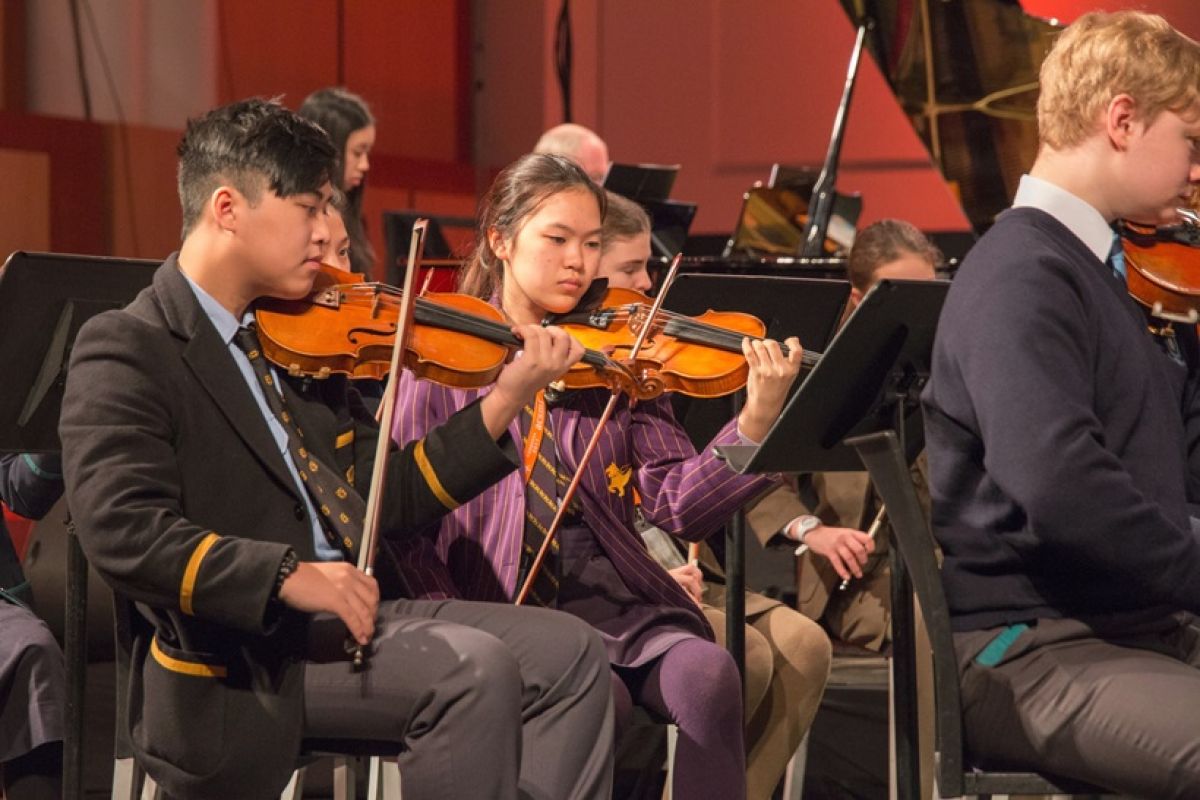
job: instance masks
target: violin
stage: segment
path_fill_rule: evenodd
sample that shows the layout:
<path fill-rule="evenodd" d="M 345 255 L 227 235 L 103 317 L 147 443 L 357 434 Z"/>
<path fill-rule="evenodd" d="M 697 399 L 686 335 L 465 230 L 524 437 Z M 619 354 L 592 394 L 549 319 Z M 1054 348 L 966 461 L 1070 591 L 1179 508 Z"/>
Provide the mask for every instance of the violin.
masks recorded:
<path fill-rule="evenodd" d="M 740 346 L 743 338 L 762 339 L 767 328 L 761 320 L 747 313 L 709 311 L 693 317 L 661 309 L 655 317 L 645 342 L 632 365 L 642 393 L 641 399 L 650 399 L 666 392 L 679 392 L 691 397 L 708 398 L 724 396 L 745 387 L 750 369 Z M 549 322 L 562 327 L 587 347 L 602 351 L 619 360 L 628 361 L 629 349 L 649 317 L 651 299 L 633 289 L 608 289 L 598 308 L 592 311 L 578 310 L 549 318 Z M 802 355 L 802 365 L 810 369 L 820 360 L 820 354 L 806 351 Z M 786 356 L 787 345 L 781 345 Z"/>
<path fill-rule="evenodd" d="M 1195 213 L 1181 208 L 1179 212 L 1184 220 L 1183 224 L 1156 228 L 1127 221 L 1120 223 L 1122 250 L 1125 258 L 1127 287 L 1131 295 L 1155 316 L 1166 321 L 1196 324 L 1200 319 L 1200 225 Z"/>
<path fill-rule="evenodd" d="M 336 373 L 356 378 L 381 379 L 389 373 L 403 291 L 327 265 L 322 265 L 309 296 L 302 300 L 262 299 L 256 306 L 256 319 L 264 356 L 291 374 L 324 378 Z M 477 297 L 453 293 L 436 293 L 417 297 L 414 310 L 414 323 L 403 364 L 417 376 L 456 388 L 478 388 L 493 382 L 513 351 L 522 345 L 497 309 Z M 630 370 L 604 353 L 589 348 L 567 382 L 569 388 L 607 387 L 636 397 L 641 393 Z"/>

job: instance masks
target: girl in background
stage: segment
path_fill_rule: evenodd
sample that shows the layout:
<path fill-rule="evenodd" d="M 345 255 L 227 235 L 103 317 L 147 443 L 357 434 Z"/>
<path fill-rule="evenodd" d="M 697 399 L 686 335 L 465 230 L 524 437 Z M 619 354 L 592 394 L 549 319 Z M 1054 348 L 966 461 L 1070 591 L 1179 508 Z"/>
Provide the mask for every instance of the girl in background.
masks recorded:
<path fill-rule="evenodd" d="M 333 87 L 316 91 L 308 96 L 298 110 L 299 114 L 317 123 L 328 133 L 339 153 L 339 167 L 335 177 L 336 188 L 345 193 L 346 201 L 342 208 L 345 225 L 350 237 L 351 271 L 370 276 L 376 259 L 374 250 L 367 236 L 362 213 L 363 198 L 366 178 L 370 168 L 369 155 L 374 145 L 376 136 L 375 122 L 365 101 L 360 97 L 343 88 Z"/>

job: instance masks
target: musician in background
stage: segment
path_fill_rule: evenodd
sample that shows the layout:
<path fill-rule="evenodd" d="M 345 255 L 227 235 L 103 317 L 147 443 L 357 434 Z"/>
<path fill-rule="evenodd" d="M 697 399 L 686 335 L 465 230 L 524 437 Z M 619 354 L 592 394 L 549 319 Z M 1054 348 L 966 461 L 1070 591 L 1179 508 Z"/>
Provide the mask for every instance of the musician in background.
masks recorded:
<path fill-rule="evenodd" d="M 0 514 L 0 688 L 0 794 L 10 800 L 58 800 L 61 796 L 62 750 L 66 688 L 63 654 L 48 628 L 28 607 L 29 596 L 19 560 Z M 17 514 L 36 520 L 44 516 L 63 493 L 60 458 L 49 454 L 11 454 L 0 456 L 0 498 Z"/>
<path fill-rule="evenodd" d="M 1117 271 L 1112 223 L 1122 218 L 1156 225 L 1171 221 L 1200 178 L 1200 47 L 1157 16 L 1129 11 L 1084 14 L 1057 38 L 1041 69 L 1038 115 L 1040 149 L 1032 170 L 1022 179 L 1013 204 L 969 253 L 948 293 L 934 347 L 931 380 L 923 396 L 935 534 L 944 554 L 943 576 L 960 667 L 966 748 L 973 764 L 1000 769 L 1032 769 L 1137 796 L 1178 799 L 1200 797 L 1200 750 L 1195 743 L 1200 713 L 1200 535 L 1188 517 L 1186 481 L 1198 465 L 1187 432 L 1200 411 L 1200 400 L 1184 391 L 1183 370 L 1159 352 Z"/>
<path fill-rule="evenodd" d="M 375 121 L 366 102 L 359 96 L 339 87 L 331 87 L 315 91 L 306 98 L 298 110 L 300 115 L 315 122 L 323 128 L 333 141 L 338 153 L 338 167 L 335 171 L 333 185 L 346 196 L 341 210 L 350 238 L 351 271 L 369 276 L 376 261 L 375 251 L 367 235 L 363 212 L 366 181 L 370 168 L 369 156 L 376 139 Z"/>
<path fill-rule="evenodd" d="M 774 599 L 754 592 L 746 592 L 745 664 L 746 770 L 748 800 L 769 800 L 816 713 L 829 672 L 831 655 L 829 639 L 817 624 Z M 649 215 L 636 202 L 607 191 L 608 205 L 604 219 L 602 252 L 597 277 L 608 278 L 610 287 L 647 291 L 653 286 L 647 268 L 651 252 Z M 651 554 L 699 604 L 715 633 L 718 645 L 726 646 L 725 575 L 715 555 L 706 543 L 701 545 L 700 564 L 686 563 L 674 540 L 659 529 L 643 522 L 640 528 Z"/>
<path fill-rule="evenodd" d="M 885 525 L 872 540 L 865 535 L 879 509 L 867 472 L 830 472 L 798 476 L 797 483 L 768 494 L 746 510 L 747 525 L 764 543 L 779 531 L 792 541 L 809 546 L 797 563 L 798 610 L 823 624 L 834 639 L 878 652 L 890 641 L 890 583 L 886 556 L 889 531 Z M 943 259 L 937 248 L 914 226 L 902 220 L 888 219 L 876 222 L 857 233 L 846 267 L 851 287 L 847 317 L 880 279 L 931 280 Z M 920 495 L 926 497 L 922 460 L 912 472 Z M 850 581 L 845 590 L 838 590 L 844 581 Z"/>
<path fill-rule="evenodd" d="M 399 758 L 406 796 L 447 798 L 583 797 L 604 800 L 610 795 L 612 719 L 609 673 L 600 638 L 579 620 L 551 611 L 448 601 L 380 600 L 379 583 L 356 566 L 379 429 L 344 375 L 312 381 L 268 365 L 255 331 L 255 304 L 262 296 L 298 300 L 310 292 L 329 233 L 327 214 L 338 151 L 320 127 L 274 103 L 247 99 L 190 121 L 179 148 L 179 190 L 185 229 L 183 244 L 154 274 L 153 283 L 123 310 L 101 313 L 83 325 L 72 351 L 60 422 L 66 483 L 83 550 L 116 595 L 127 626 L 131 676 L 126 730 L 138 763 L 173 797 L 266 797 L 280 792 L 294 768 L 303 739 L 366 740 L 392 745 Z M 501 371 L 492 392 L 390 457 L 383 477 L 380 534 L 390 541 L 404 538 L 515 469 L 518 458 L 507 426 L 536 391 L 583 356 L 565 330 L 516 326 L 524 353 Z M 350 663 L 354 643 L 364 648 L 364 669 Z"/>
<path fill-rule="evenodd" d="M 352 271 L 351 245 L 350 237 L 345 224 L 343 211 L 346 203 L 345 195 L 336 192 L 326 211 L 330 236 L 323 249 L 320 259 L 322 263 L 346 271 Z"/>
<path fill-rule="evenodd" d="M 533 150 L 534 153 L 545 153 L 562 155 L 578 163 L 596 184 L 602 184 L 610 163 L 607 145 L 597 134 L 584 126 L 572 123 L 565 123 L 549 129 L 540 137 Z"/>

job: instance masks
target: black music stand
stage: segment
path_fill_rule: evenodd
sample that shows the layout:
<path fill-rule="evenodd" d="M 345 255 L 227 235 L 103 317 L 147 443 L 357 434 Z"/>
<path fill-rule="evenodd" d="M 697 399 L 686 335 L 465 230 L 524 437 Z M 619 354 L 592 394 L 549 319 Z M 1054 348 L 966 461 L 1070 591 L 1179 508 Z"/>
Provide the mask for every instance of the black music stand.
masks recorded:
<path fill-rule="evenodd" d="M 59 450 L 58 422 L 68 362 L 76 334 L 85 321 L 96 314 L 128 304 L 142 288 L 150 284 L 157 261 L 25 252 L 12 253 L 0 270 L 0 370 L 11 388 L 0 394 L 0 452 L 46 452 Z M 68 676 L 63 786 L 64 798 L 83 798 L 83 712 L 86 666 L 86 633 L 87 563 L 68 522 L 67 594 L 65 607 L 64 650 Z"/>
<path fill-rule="evenodd" d="M 602 182 L 603 187 L 637 202 L 664 201 L 668 199 L 681 165 L 633 164 L 611 163 Z"/>
<path fill-rule="evenodd" d="M 782 340 L 794 334 L 807 346 L 815 350 L 825 345 L 841 317 L 850 289 L 848 282 L 805 278 L 683 274 L 677 277 L 666 298 L 665 305 L 669 310 L 696 316 L 710 309 L 740 311 L 754 315 L 766 324 L 766 336 Z M 726 528 L 725 553 L 726 581 L 727 647 L 744 674 L 745 530 L 743 514 L 739 511 Z M 683 397 L 675 406 L 677 414 L 696 447 L 703 447 L 731 417 L 739 413 L 743 402 L 742 391 L 727 398 L 704 400 Z"/>
<path fill-rule="evenodd" d="M 844 440 L 857 438 L 861 446 L 868 434 L 890 429 L 896 433 L 909 466 L 923 447 L 923 430 L 918 397 L 928 377 L 935 329 L 949 283 L 940 281 L 883 281 L 870 291 L 835 338 L 816 367 L 793 396 L 761 446 L 725 446 L 717 449 L 741 473 L 778 472 L 861 471 L 865 469 L 855 445 Z M 896 547 L 891 550 L 893 665 L 911 663 L 915 645 L 908 573 Z M 920 796 L 919 746 L 909 727 L 896 724 L 896 763 L 899 797 L 903 800 Z M 892 711 L 897 722 L 914 718 L 917 712 L 915 675 L 895 673 Z M 912 480 L 906 474 L 891 476 L 896 480 Z"/>
<path fill-rule="evenodd" d="M 689 230 L 698 208 L 697 204 L 671 200 L 651 201 L 639 201 L 651 218 L 651 228 L 650 235 L 653 256 L 669 260 L 681 251 L 688 237 Z"/>
<path fill-rule="evenodd" d="M 395 287 L 403 285 L 407 267 L 406 261 L 414 223 L 419 219 L 428 219 L 423 258 L 429 260 L 448 260 L 456 257 L 455 248 L 447 237 L 446 232 L 451 231 L 456 241 L 473 236 L 476 223 L 474 218 L 445 215 L 433 215 L 410 210 L 398 211 L 383 211 L 382 217 L 386 250 L 386 262 L 381 280 Z M 430 287 L 435 291 L 453 291 L 453 277 L 458 268 L 443 270 L 449 278 L 434 281 L 439 285 Z M 424 277 L 418 274 L 418 281 Z"/>

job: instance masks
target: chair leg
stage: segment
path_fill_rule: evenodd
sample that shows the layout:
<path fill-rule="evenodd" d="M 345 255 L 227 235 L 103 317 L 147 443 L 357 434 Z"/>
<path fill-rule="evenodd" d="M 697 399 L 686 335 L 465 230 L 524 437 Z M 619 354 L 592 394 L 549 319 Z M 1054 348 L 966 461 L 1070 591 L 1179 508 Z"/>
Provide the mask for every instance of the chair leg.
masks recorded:
<path fill-rule="evenodd" d="M 676 725 L 672 724 L 667 724 L 667 770 L 666 781 L 664 789 L 664 796 L 665 800 L 673 800 L 673 779 L 675 764 L 675 758 L 678 735 L 678 729 Z"/>
<path fill-rule="evenodd" d="M 371 757 L 368 766 L 368 787 L 367 800 L 401 800 L 402 790 L 401 776 L 397 760 L 393 758 Z"/>
<path fill-rule="evenodd" d="M 333 775 L 333 794 L 334 800 L 355 800 L 356 794 L 356 786 L 354 761 L 353 757 L 338 756 L 334 758 Z"/>
<path fill-rule="evenodd" d="M 306 766 L 299 766 L 293 773 L 291 778 L 286 786 L 280 796 L 280 800 L 301 800 L 303 796 L 303 791 L 306 774 Z"/>
<path fill-rule="evenodd" d="M 164 800 L 166 794 L 149 775 L 144 775 L 144 779 L 142 785 L 141 800 Z"/>
<path fill-rule="evenodd" d="M 132 757 L 114 759 L 113 771 L 112 800 L 137 800 L 140 792 L 143 775 Z"/>
<path fill-rule="evenodd" d="M 809 733 L 807 731 L 786 767 L 783 794 L 783 800 L 801 800 L 802 796 L 809 738 Z"/>
<path fill-rule="evenodd" d="M 367 793 L 367 800 L 383 800 L 383 762 L 381 758 L 377 756 L 373 756 L 368 759 L 367 774 L 367 780 L 368 784 Z"/>

